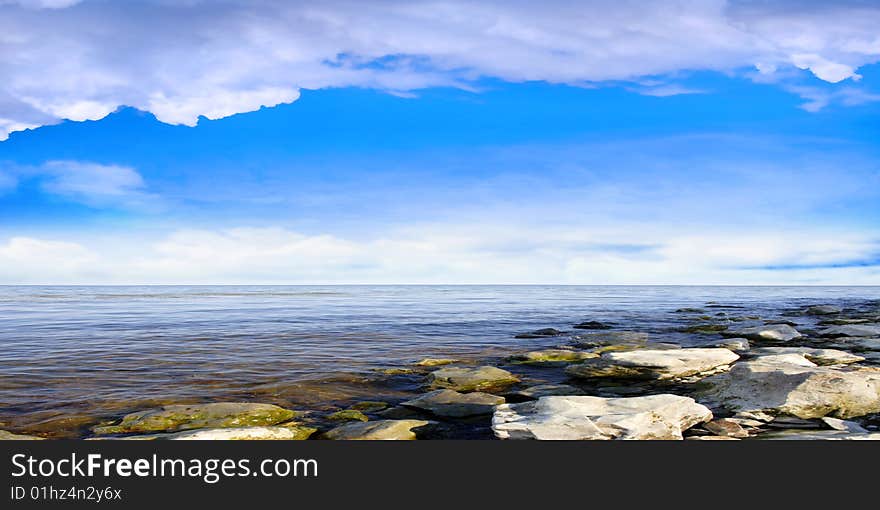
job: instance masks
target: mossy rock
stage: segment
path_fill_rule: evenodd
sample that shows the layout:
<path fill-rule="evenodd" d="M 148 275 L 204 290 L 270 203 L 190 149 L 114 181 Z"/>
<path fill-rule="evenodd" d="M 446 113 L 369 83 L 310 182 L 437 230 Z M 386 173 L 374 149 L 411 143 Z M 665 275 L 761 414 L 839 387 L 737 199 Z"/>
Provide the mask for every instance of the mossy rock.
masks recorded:
<path fill-rule="evenodd" d="M 701 325 L 690 326 L 682 329 L 681 331 L 685 333 L 698 334 L 715 334 L 728 329 L 728 325 L 718 324 L 699 324 Z"/>
<path fill-rule="evenodd" d="M 404 375 L 411 374 L 415 372 L 413 369 L 392 367 L 392 368 L 375 369 L 376 371 L 385 375 Z"/>
<path fill-rule="evenodd" d="M 418 366 L 429 367 L 446 365 L 460 362 L 456 359 L 446 358 L 425 358 L 416 363 L 414 363 Z"/>
<path fill-rule="evenodd" d="M 291 419 L 297 414 L 293 411 L 269 404 L 249 403 L 211 403 L 194 405 L 170 405 L 125 415 L 118 425 L 98 426 L 93 429 L 96 434 L 116 434 L 165 431 L 169 432 L 205 428 L 218 428 L 264 426 L 274 425 Z"/>
<path fill-rule="evenodd" d="M 389 407 L 389 403 L 378 401 L 364 401 L 353 404 L 349 409 L 365 412 L 374 412 L 383 410 Z"/>
<path fill-rule="evenodd" d="M 331 413 L 327 418 L 332 421 L 360 421 L 365 422 L 370 420 L 365 414 L 357 410 L 349 409 Z"/>
<path fill-rule="evenodd" d="M 525 364 L 536 364 L 566 362 L 575 362 L 597 357 L 600 355 L 592 352 L 578 351 L 563 349 L 544 349 L 546 350 L 533 351 L 515 355 L 509 358 L 516 363 Z"/>

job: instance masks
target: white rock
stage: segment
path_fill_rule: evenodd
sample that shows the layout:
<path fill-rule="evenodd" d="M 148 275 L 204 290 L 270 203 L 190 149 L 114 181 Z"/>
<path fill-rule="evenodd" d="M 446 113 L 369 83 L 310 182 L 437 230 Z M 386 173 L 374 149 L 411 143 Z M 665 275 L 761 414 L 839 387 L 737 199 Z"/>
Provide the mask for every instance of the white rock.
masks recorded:
<path fill-rule="evenodd" d="M 165 435 L 162 439 L 171 440 L 289 440 L 306 439 L 300 430 L 281 426 L 268 426 L 266 427 L 256 426 L 254 427 L 228 428 L 205 429 L 169 434 Z"/>
<path fill-rule="evenodd" d="M 682 431 L 712 418 L 711 411 L 690 398 L 668 394 L 625 398 L 606 398 L 587 396 L 545 396 L 535 401 L 516 404 L 505 404 L 497 407 L 492 422 L 492 428 L 498 438 L 505 439 L 576 440 L 639 439 L 682 439 Z"/>
<path fill-rule="evenodd" d="M 835 430 L 846 431 L 856 433 L 868 433 L 869 431 L 857 423 L 850 421 L 843 420 L 826 416 L 821 419 L 827 426 Z"/>
<path fill-rule="evenodd" d="M 786 342 L 804 336 L 794 328 L 786 324 L 771 324 L 760 326 L 751 327 L 735 330 L 730 330 L 720 333 L 724 336 L 731 337 L 742 337 L 750 340 L 761 341 L 759 340 Z"/>
<path fill-rule="evenodd" d="M 720 366 L 725 366 L 737 360 L 739 356 L 728 349 L 718 348 L 688 348 L 684 349 L 656 350 L 649 349 L 619 352 L 607 352 L 597 359 L 587 360 L 583 363 L 569 366 L 565 371 L 570 375 L 583 378 L 604 377 L 627 378 L 668 379 L 690 376 L 706 372 Z"/>
<path fill-rule="evenodd" d="M 751 350 L 748 354 L 758 356 L 788 354 L 798 354 L 803 356 L 808 360 L 818 365 L 823 365 L 846 364 L 864 361 L 864 357 L 858 356 L 845 351 L 833 349 L 824 349 L 805 347 L 764 347 Z"/>
<path fill-rule="evenodd" d="M 708 378 L 702 381 L 710 387 L 705 396 L 733 411 L 767 411 L 795 416 L 804 419 L 818 418 L 828 415 L 841 418 L 847 418 L 880 412 L 880 371 L 868 368 L 857 370 L 843 370 L 818 366 L 806 359 L 800 354 L 780 354 L 759 357 L 755 360 L 736 363 L 729 372 Z"/>
<path fill-rule="evenodd" d="M 824 337 L 871 337 L 880 336 L 880 325 L 863 325 L 846 325 L 829 327 L 821 331 L 820 335 Z"/>

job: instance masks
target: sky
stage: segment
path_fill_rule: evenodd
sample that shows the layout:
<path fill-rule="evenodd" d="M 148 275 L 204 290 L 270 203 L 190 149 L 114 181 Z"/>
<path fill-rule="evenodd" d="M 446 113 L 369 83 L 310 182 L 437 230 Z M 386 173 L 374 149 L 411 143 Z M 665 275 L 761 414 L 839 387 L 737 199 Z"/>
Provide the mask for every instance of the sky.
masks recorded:
<path fill-rule="evenodd" d="M 172 0 L 0 0 L 0 284 L 515 284 L 880 285 L 880 3 L 864 1 L 789 2 L 742 1 L 442 2 L 313 2 Z"/>

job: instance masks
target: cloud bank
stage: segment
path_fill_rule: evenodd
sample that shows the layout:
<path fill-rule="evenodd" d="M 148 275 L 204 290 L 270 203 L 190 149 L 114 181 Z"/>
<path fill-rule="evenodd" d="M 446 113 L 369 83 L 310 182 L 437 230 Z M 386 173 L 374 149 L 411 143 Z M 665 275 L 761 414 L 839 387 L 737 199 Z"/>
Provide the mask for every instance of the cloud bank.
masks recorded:
<path fill-rule="evenodd" d="M 0 1 L 0 135 L 65 119 L 99 119 L 123 104 L 152 112 L 163 122 L 194 125 L 201 115 L 212 119 L 297 100 L 300 89 L 356 86 L 377 88 L 401 95 L 429 86 L 477 87 L 482 77 L 517 82 L 535 80 L 578 85 L 630 80 L 691 70 L 735 71 L 751 67 L 767 80 L 787 69 L 803 69 L 829 83 L 859 80 L 858 67 L 880 61 L 880 5 L 864 2 L 765 2 L 721 0 L 546 2 L 394 2 L 354 2 L 208 1 L 169 2 L 162 0 L 121 2 L 58 0 Z M 667 96 L 685 89 L 671 85 L 654 93 Z"/>

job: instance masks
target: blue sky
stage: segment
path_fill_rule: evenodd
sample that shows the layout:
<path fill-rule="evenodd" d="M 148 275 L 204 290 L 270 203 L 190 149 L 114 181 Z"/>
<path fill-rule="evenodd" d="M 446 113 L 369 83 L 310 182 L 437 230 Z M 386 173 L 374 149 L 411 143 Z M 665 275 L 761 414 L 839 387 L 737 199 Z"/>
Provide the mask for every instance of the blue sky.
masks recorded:
<path fill-rule="evenodd" d="M 125 11 L 107 1 L 0 2 L 0 70 L 8 77 L 0 87 L 0 126 L 9 136 L 0 143 L 0 283 L 528 283 L 617 284 L 880 284 L 880 54 L 880 10 L 861 2 L 832 2 L 817 10 L 783 2 L 772 8 L 757 2 L 676 2 L 640 7 L 623 3 L 548 4 L 540 9 L 522 3 L 414 4 L 380 2 L 368 13 L 350 3 L 194 2 L 186 6 L 144 1 Z"/>

